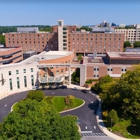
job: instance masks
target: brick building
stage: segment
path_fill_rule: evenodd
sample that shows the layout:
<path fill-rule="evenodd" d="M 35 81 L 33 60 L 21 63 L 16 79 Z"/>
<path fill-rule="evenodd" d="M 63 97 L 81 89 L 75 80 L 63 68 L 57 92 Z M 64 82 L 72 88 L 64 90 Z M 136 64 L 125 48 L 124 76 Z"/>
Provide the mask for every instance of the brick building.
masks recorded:
<path fill-rule="evenodd" d="M 81 53 L 86 55 L 90 53 L 104 53 L 108 51 L 118 52 L 122 52 L 123 51 L 124 37 L 124 33 L 104 32 L 87 32 L 83 30 L 79 32 L 77 31 L 76 30 L 76 26 L 65 26 L 63 22 L 63 20 L 59 20 L 57 26 L 52 26 L 53 32 L 39 32 L 37 28 L 32 28 L 30 29 L 26 28 L 18 29 L 18 32 L 8 33 L 5 34 L 6 43 L 6 47 L 15 46 L 22 46 L 23 48 L 23 52 L 28 51 L 35 51 L 39 53 L 43 51 L 50 51 L 48 50 L 57 51 L 74 51 L 76 55 L 77 54 Z"/>

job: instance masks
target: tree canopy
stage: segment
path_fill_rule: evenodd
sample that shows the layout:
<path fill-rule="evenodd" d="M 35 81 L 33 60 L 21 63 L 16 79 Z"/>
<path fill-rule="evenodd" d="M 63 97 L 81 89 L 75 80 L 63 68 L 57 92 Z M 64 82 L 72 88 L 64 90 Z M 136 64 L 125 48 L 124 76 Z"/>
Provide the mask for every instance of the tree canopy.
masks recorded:
<path fill-rule="evenodd" d="M 140 117 L 140 65 L 136 65 L 138 66 L 134 66 L 124 74 L 123 73 L 120 79 L 111 80 L 107 75 L 101 79 L 110 79 L 110 80 L 105 81 L 99 80 L 99 81 L 94 87 L 96 91 L 97 92 L 98 92 L 101 99 L 103 103 L 103 107 L 105 106 L 107 110 L 115 109 L 121 118 L 122 117 L 128 119 L 128 118 L 130 119 L 131 118 L 133 122 L 135 122 L 137 125 L 136 121 L 138 121 L 139 123 Z"/>
<path fill-rule="evenodd" d="M 132 46 L 130 42 L 131 41 L 125 41 L 124 44 L 124 48 L 129 47 L 131 47 Z"/>
<path fill-rule="evenodd" d="M 18 105 L 16 109 L 8 115 L 0 125 L 0 139 L 8 140 L 12 139 L 17 140 L 63 140 L 76 140 L 74 139 L 80 140 L 80 135 L 78 131 L 78 126 L 77 128 L 76 123 L 75 118 L 74 118 L 70 116 L 66 116 L 62 117 L 55 109 L 53 105 L 48 104 L 45 100 L 38 101 L 34 99 L 32 99 L 26 98 L 18 103 Z"/>
<path fill-rule="evenodd" d="M 45 93 L 40 90 L 32 90 L 30 91 L 29 91 L 26 98 L 28 98 L 34 100 L 34 99 L 40 102 L 41 101 L 43 100 L 45 96 L 44 94 Z"/>
<path fill-rule="evenodd" d="M 133 45 L 135 47 L 133 48 L 137 48 L 140 47 L 140 41 L 135 41 Z"/>
<path fill-rule="evenodd" d="M 0 44 L 6 45 L 5 44 L 5 36 L 4 35 L 0 35 Z"/>

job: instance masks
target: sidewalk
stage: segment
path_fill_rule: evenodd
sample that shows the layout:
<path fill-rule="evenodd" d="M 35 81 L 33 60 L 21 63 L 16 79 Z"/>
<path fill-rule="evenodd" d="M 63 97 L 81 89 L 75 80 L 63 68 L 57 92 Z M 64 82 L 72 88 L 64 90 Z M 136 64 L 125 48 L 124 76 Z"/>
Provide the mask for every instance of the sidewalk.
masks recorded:
<path fill-rule="evenodd" d="M 96 112 L 97 116 L 96 117 L 98 125 L 103 132 L 108 136 L 116 140 L 140 140 L 140 139 L 130 139 L 121 137 L 117 135 L 116 135 L 108 130 L 105 126 L 102 119 L 102 114 L 101 105 L 101 101 L 98 95 L 97 95 L 93 93 L 91 94 L 94 96 L 96 96 L 99 102 L 99 106 L 97 110 L 97 114 Z"/>

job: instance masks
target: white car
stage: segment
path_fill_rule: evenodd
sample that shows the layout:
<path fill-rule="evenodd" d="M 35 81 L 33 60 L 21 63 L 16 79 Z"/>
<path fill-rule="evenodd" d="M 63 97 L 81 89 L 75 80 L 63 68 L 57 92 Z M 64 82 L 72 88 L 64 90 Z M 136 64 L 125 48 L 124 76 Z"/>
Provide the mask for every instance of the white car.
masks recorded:
<path fill-rule="evenodd" d="M 38 90 L 40 88 L 38 86 L 34 86 L 33 85 L 32 90 Z"/>
<path fill-rule="evenodd" d="M 79 88 L 77 87 L 72 88 L 75 90 L 79 90 Z"/>

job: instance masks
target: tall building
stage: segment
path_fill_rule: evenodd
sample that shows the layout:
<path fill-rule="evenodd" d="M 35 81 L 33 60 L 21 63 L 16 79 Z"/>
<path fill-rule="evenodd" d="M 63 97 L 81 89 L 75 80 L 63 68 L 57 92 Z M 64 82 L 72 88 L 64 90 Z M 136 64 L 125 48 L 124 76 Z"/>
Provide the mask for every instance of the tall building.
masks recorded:
<path fill-rule="evenodd" d="M 130 41 L 132 45 L 135 41 L 140 41 L 140 24 L 137 24 L 136 27 L 128 29 L 130 28 L 127 29 L 125 28 L 117 28 L 115 29 L 115 33 L 124 33 L 124 41 Z"/>
<path fill-rule="evenodd" d="M 19 28 L 17 32 L 6 33 L 5 37 L 6 39 L 6 47 L 13 46 L 22 46 L 23 48 L 23 52 L 30 51 L 35 51 L 39 53 L 43 51 L 51 51 L 49 50 L 56 51 L 74 51 L 75 55 L 81 53 L 86 55 L 90 53 L 104 53 L 108 51 L 120 52 L 123 51 L 124 37 L 124 33 L 115 33 L 109 28 L 111 27 L 104 27 L 108 29 L 101 31 L 103 32 L 97 31 L 91 31 L 91 32 L 83 30 L 79 31 L 76 31 L 76 26 L 68 26 L 64 25 L 64 21 L 63 20 L 59 20 L 57 26 L 52 26 L 53 32 L 39 32 L 37 28 Z"/>

